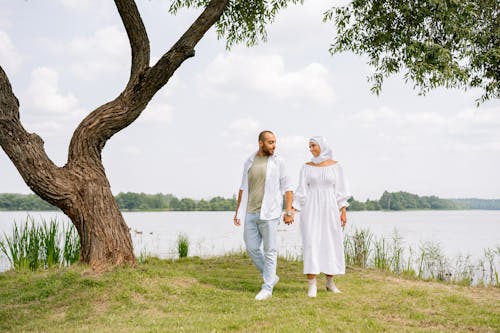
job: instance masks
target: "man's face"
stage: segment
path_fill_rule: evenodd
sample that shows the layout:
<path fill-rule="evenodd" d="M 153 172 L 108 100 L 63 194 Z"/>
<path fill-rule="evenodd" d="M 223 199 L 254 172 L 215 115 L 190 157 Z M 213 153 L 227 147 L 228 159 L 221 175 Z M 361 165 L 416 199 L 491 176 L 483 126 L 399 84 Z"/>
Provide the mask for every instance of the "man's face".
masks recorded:
<path fill-rule="evenodd" d="M 276 140 L 274 135 L 270 133 L 265 133 L 263 141 L 259 141 L 259 147 L 263 153 L 267 156 L 269 156 L 273 155 L 276 147 Z"/>

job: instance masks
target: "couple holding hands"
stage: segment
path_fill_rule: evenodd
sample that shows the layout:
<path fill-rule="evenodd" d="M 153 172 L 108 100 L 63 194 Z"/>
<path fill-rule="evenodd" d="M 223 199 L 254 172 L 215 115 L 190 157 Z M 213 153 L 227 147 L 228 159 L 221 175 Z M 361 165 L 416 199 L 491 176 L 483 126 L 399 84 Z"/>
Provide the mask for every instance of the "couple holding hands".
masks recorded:
<path fill-rule="evenodd" d="M 322 273 L 326 274 L 326 290 L 333 292 L 340 292 L 333 282 L 333 275 L 345 274 L 345 266 L 342 228 L 346 223 L 346 213 L 347 201 L 351 196 L 341 165 L 332 159 L 332 152 L 324 137 L 312 137 L 309 141 L 309 149 L 313 157 L 310 162 L 305 163 L 300 170 L 299 184 L 294 193 L 291 182 L 285 170 L 284 160 L 274 153 L 276 146 L 276 136 L 270 131 L 262 131 L 258 138 L 259 150 L 248 158 L 244 165 L 242 181 L 238 195 L 234 224 L 239 227 L 244 221 L 244 239 L 247 251 L 253 262 L 260 272 L 263 278 L 262 288 L 254 299 L 263 300 L 270 298 L 274 287 L 280 279 L 276 274 L 277 258 L 277 231 L 283 205 L 283 193 L 285 193 L 285 213 L 282 218 L 287 225 L 293 223 L 296 212 L 300 212 L 300 227 L 303 245 L 304 272 L 308 279 L 308 297 L 317 297 L 316 275 Z"/>

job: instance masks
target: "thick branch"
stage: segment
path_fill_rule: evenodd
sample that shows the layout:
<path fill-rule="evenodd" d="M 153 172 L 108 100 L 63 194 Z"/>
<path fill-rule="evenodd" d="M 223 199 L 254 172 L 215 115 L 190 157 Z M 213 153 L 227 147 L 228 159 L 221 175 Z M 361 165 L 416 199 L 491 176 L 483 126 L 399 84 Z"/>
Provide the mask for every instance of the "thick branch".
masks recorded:
<path fill-rule="evenodd" d="M 151 84 L 151 90 L 155 93 L 165 85 L 178 67 L 187 59 L 194 56 L 195 53 L 194 48 L 204 35 L 217 21 L 221 16 L 230 0 L 212 0 L 196 20 L 174 45 L 151 69 L 148 76 L 148 85 Z"/>
<path fill-rule="evenodd" d="M 14 164 L 29 187 L 41 197 L 51 203 L 60 207 L 65 205 L 70 195 L 69 186 L 70 185 L 61 180 L 68 178 L 60 176 L 67 171 L 62 168 L 58 168 L 49 158 L 44 150 L 43 141 L 38 135 L 28 133 L 23 127 L 19 118 L 19 103 L 12 90 L 10 83 L 4 70 L 0 66 L 0 145 Z"/>
<path fill-rule="evenodd" d="M 133 82 L 135 77 L 137 76 L 149 66 L 150 56 L 150 45 L 146 30 L 137 7 L 133 0 L 115 0 L 115 3 L 127 33 L 131 47 L 132 59 L 130 82 Z"/>

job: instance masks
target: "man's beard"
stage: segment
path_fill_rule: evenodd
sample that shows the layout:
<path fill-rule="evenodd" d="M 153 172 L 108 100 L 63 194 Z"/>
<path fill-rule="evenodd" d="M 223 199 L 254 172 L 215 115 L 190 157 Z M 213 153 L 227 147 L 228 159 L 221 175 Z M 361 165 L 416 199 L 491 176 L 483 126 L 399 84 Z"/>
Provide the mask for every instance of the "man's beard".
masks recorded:
<path fill-rule="evenodd" d="M 268 156 L 272 156 L 274 152 L 274 151 L 272 152 L 268 149 L 264 147 L 263 146 L 262 152 L 263 150 L 264 155 Z"/>

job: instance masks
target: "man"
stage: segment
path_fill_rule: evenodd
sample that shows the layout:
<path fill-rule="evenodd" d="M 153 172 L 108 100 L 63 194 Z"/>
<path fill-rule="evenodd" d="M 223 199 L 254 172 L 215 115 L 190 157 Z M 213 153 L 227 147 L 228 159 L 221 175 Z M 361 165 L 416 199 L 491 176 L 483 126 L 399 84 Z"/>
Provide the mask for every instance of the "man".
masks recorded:
<path fill-rule="evenodd" d="M 276 274 L 277 258 L 277 229 L 283 206 L 283 193 L 285 193 L 285 204 L 286 212 L 283 217 L 285 224 L 291 224 L 294 219 L 294 212 L 292 208 L 293 193 L 291 183 L 285 171 L 284 161 L 274 153 L 276 146 L 276 140 L 274 134 L 270 131 L 262 131 L 258 138 L 259 150 L 250 156 L 244 165 L 243 175 L 238 197 L 237 206 L 234 219 L 234 224 L 239 227 L 244 219 L 244 238 L 247 251 L 253 262 L 260 272 L 263 278 L 262 288 L 255 298 L 257 300 L 264 300 L 270 298 L 274 287 L 280 279 Z M 260 250 L 263 244 L 264 251 Z"/>

